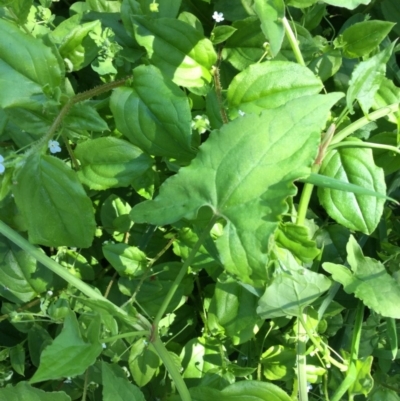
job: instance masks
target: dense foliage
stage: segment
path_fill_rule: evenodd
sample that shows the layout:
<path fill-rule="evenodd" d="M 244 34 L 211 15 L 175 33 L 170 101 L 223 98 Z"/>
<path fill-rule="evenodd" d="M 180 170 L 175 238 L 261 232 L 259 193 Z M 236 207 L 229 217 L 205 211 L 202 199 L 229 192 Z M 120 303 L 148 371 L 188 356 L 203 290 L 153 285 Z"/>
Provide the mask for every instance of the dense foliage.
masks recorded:
<path fill-rule="evenodd" d="M 331 400 L 400 401 L 399 326 L 400 312 L 400 230 L 398 205 L 400 177 L 400 70 L 396 58 L 396 35 L 400 34 L 399 0 L 89 0 L 76 2 L 44 0 L 0 0 L 0 400 L 70 401 L 237 400 Z"/>

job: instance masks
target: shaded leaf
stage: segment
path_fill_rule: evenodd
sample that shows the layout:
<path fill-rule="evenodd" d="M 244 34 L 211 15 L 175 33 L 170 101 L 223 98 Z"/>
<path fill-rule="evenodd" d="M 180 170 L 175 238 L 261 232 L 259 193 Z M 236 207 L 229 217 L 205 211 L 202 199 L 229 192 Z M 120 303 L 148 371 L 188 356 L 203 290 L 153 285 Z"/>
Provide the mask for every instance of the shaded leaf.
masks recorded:
<path fill-rule="evenodd" d="M 89 247 L 93 240 L 95 229 L 95 222 L 91 203 L 76 175 L 63 161 L 55 157 L 33 153 L 27 158 L 22 166 L 15 172 L 13 191 L 16 203 L 22 214 L 27 225 L 30 242 L 50 246 L 62 246 Z"/>
<path fill-rule="evenodd" d="M 10 401 L 20 401 L 24 400 L 35 401 L 71 401 L 71 399 L 64 391 L 54 392 L 46 392 L 40 389 L 32 387 L 26 382 L 22 381 L 15 386 L 9 386 L 4 388 L 0 388 L 0 399 Z"/>
<path fill-rule="evenodd" d="M 372 108 L 377 109 L 396 103 L 400 102 L 400 89 L 390 80 L 384 77 L 378 90 L 375 94 Z M 398 111 L 385 116 L 391 122 L 397 125 L 398 120 L 400 120 L 400 112 Z"/>
<path fill-rule="evenodd" d="M 398 307 L 400 300 L 400 285 L 387 273 L 383 264 L 374 259 L 364 256 L 360 247 L 352 235 L 346 247 L 348 254 L 348 260 L 351 270 L 344 266 L 327 262 L 323 264 L 324 270 L 331 274 L 333 279 L 343 285 L 345 292 L 354 294 L 358 298 L 362 300 L 364 304 L 382 316 L 400 319 L 400 311 Z"/>
<path fill-rule="evenodd" d="M 162 185 L 159 196 L 155 200 L 147 201 L 135 206 L 130 214 L 133 221 L 150 223 L 156 225 L 170 224 L 183 218 L 194 219 L 202 206 L 209 206 L 215 215 L 223 218 L 226 222 L 223 235 L 217 240 L 217 246 L 221 254 L 223 264 L 228 271 L 239 276 L 241 281 L 266 280 L 265 268 L 268 258 L 267 254 L 269 237 L 275 230 L 279 221 L 279 217 L 286 209 L 285 198 L 295 195 L 294 180 L 308 175 L 320 140 L 320 131 L 325 124 L 327 114 L 331 106 L 340 98 L 342 94 L 333 94 L 304 97 L 294 100 L 279 108 L 265 111 L 260 115 L 250 114 L 226 124 L 218 131 L 214 131 L 201 147 L 197 156 L 188 167 L 181 168 L 177 175 L 170 178 Z M 255 250 L 254 243 L 258 244 Z"/>

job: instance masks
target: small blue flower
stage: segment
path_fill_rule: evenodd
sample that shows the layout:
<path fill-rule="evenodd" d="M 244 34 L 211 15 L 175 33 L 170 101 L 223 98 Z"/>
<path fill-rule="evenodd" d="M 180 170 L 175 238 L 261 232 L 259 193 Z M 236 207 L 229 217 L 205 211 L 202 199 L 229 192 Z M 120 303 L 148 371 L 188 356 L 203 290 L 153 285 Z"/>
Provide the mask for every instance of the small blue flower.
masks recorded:
<path fill-rule="evenodd" d="M 48 147 L 50 151 L 52 154 L 56 153 L 61 152 L 61 148 L 58 141 L 54 140 L 49 140 L 48 145 Z"/>
<path fill-rule="evenodd" d="M 5 170 L 5 167 L 3 163 L 4 162 L 4 158 L 1 154 L 0 157 L 0 174 L 3 174 Z"/>

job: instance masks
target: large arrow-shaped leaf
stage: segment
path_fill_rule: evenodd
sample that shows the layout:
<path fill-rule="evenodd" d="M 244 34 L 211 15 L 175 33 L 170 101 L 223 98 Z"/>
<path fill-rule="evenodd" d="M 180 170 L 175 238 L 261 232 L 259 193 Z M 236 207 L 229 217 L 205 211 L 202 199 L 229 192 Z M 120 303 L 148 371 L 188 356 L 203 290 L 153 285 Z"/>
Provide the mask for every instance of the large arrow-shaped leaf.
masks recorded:
<path fill-rule="evenodd" d="M 133 208 L 130 215 L 134 221 L 163 225 L 175 222 L 182 218 L 194 219 L 200 207 L 209 206 L 215 215 L 225 219 L 226 223 L 223 234 L 218 240 L 217 244 L 225 268 L 230 272 L 239 276 L 242 281 L 253 283 L 257 280 L 267 280 L 266 269 L 269 236 L 276 230 L 280 215 L 287 210 L 285 200 L 297 192 L 292 181 L 307 176 L 315 157 L 320 139 L 320 133 L 325 124 L 329 109 L 343 95 L 336 94 L 307 96 L 294 100 L 279 108 L 265 111 L 259 115 L 251 114 L 237 119 L 211 134 L 208 140 L 201 146 L 198 154 L 189 166 L 181 169 L 178 174 L 168 179 L 160 189 L 160 195 L 154 200 L 141 203 Z"/>

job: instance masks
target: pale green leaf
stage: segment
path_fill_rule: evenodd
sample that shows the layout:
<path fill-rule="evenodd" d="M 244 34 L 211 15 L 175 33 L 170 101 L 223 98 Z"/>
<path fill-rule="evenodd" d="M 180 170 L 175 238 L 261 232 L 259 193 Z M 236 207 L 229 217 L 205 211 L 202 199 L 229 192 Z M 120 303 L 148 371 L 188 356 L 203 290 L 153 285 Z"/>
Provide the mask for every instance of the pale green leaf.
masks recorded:
<path fill-rule="evenodd" d="M 75 172 L 70 169 L 64 162 L 55 157 L 33 153 L 26 159 L 21 167 L 15 173 L 13 189 L 16 203 L 27 225 L 30 242 L 48 246 L 62 246 L 89 247 L 93 240 L 95 229 L 95 223 L 92 206 L 90 199 L 86 194 Z"/>
<path fill-rule="evenodd" d="M 194 28 L 186 23 L 175 19 L 165 18 L 152 19 L 140 16 L 134 16 L 135 36 L 139 44 L 145 47 L 151 63 L 160 69 L 165 76 L 171 79 L 178 85 L 188 87 L 201 87 L 212 80 L 211 68 L 215 64 L 217 57 L 211 41 L 207 39 Z"/>
<path fill-rule="evenodd" d="M 352 114 L 353 112 L 353 102 L 357 99 L 364 113 L 367 114 L 374 103 L 374 96 L 380 87 L 386 72 L 386 65 L 392 53 L 395 43 L 394 43 L 390 46 L 389 46 L 379 53 L 365 61 L 360 62 L 355 68 L 352 74 L 346 97 L 347 106 Z"/>
<path fill-rule="evenodd" d="M 221 26 L 218 26 L 214 28 L 212 32 L 210 37 L 213 44 L 215 45 L 221 43 L 225 41 L 234 34 L 234 33 L 237 29 L 231 26 L 225 25 Z"/>
<path fill-rule="evenodd" d="M 289 5 L 298 8 L 306 8 L 311 6 L 319 1 L 320 0 L 288 0 L 287 3 Z"/>
<path fill-rule="evenodd" d="M 103 395 L 103 401 L 146 401 L 143 394 L 138 387 L 128 381 L 126 378 L 117 376 L 109 364 L 102 362 L 102 373 Z"/>
<path fill-rule="evenodd" d="M 370 234 L 374 231 L 381 218 L 385 201 L 384 198 L 333 189 L 318 187 L 318 196 L 321 204 L 332 218 L 337 222 L 348 228 Z M 383 170 L 375 165 L 371 149 L 365 148 L 343 148 L 332 149 L 325 158 L 321 166 L 320 174 L 326 176 L 331 177 L 350 184 L 354 184 L 363 187 L 368 190 L 382 194 L 386 194 L 386 187 Z"/>
<path fill-rule="evenodd" d="M 355 239 L 351 236 L 347 245 L 348 260 L 351 270 L 345 266 L 327 262 L 323 264 L 324 270 L 331 274 L 333 279 L 343 285 L 344 291 L 350 294 L 354 294 L 357 298 L 361 299 L 366 306 L 383 316 L 398 319 L 400 318 L 400 310 L 398 306 L 400 303 L 400 286 L 397 281 L 388 274 L 383 264 L 377 260 L 364 256 L 360 247 Z"/>
<path fill-rule="evenodd" d="M 379 109 L 386 106 L 396 103 L 400 103 L 400 89 L 390 80 L 384 77 L 378 90 L 375 94 L 372 107 L 375 109 Z M 389 121 L 397 125 L 398 121 L 400 121 L 400 112 L 398 111 L 385 116 Z"/>
<path fill-rule="evenodd" d="M 311 165 L 315 159 L 321 132 L 331 107 L 343 95 L 336 93 L 328 95 L 315 95 L 296 99 L 279 108 L 265 111 L 259 115 L 250 114 L 226 124 L 218 131 L 214 131 L 200 149 L 199 153 L 188 167 L 181 168 L 178 174 L 168 179 L 162 186 L 157 199 L 137 204 L 130 213 L 133 222 L 161 225 L 173 223 L 183 218 L 195 219 L 199 209 L 204 206 L 211 208 L 214 215 L 227 221 L 223 235 L 216 241 L 225 268 L 230 272 L 239 276 L 242 281 L 251 283 L 255 280 L 266 280 L 265 266 L 268 260 L 267 252 L 270 235 L 274 233 L 279 221 L 279 216 L 287 210 L 286 198 L 297 193 L 292 181 L 309 175 Z"/>
<path fill-rule="evenodd" d="M 81 182 L 92 189 L 99 190 L 104 190 L 109 188 L 129 186 L 134 179 L 140 176 L 152 166 L 153 160 L 138 148 L 128 142 L 121 139 L 110 137 L 103 137 L 83 142 L 76 147 L 75 154 L 81 165 L 78 175 Z"/>
<path fill-rule="evenodd" d="M 42 41 L 24 33 L 15 25 L 9 22 L 4 19 L 0 19 L 0 35 L 1 39 L 0 54 L 0 90 L 1 96 L 0 103 L 0 107 L 4 108 L 13 107 L 24 107 L 32 109 L 36 107 L 37 103 L 44 103 L 46 99 L 42 87 L 47 86 L 52 90 L 63 85 L 64 69 L 60 57 L 55 54 L 56 50 L 45 45 Z"/>
<path fill-rule="evenodd" d="M 98 341 L 92 343 L 84 341 L 80 333 L 79 324 L 74 313 L 71 311 L 66 317 L 62 331 L 54 340 L 51 345 L 45 348 L 41 355 L 39 368 L 30 380 L 30 384 L 48 380 L 54 380 L 79 375 L 85 372 L 86 369 L 94 363 L 96 359 L 103 349 L 101 345 Z"/>
<path fill-rule="evenodd" d="M 261 28 L 269 43 L 271 54 L 274 58 L 279 53 L 285 33 L 282 21 L 282 19 L 285 15 L 285 5 L 283 0 L 255 0 L 254 8 L 261 21 Z"/>
<path fill-rule="evenodd" d="M 122 87 L 115 90 L 111 98 L 111 109 L 114 115 L 117 127 L 133 144 L 152 155 L 172 157 L 179 159 L 190 159 L 194 156 L 194 152 L 191 148 L 191 114 L 188 99 L 176 85 L 165 78 L 157 68 L 150 66 L 141 66 L 133 70 L 133 79 L 130 87 Z"/>
<path fill-rule="evenodd" d="M 228 88 L 227 98 L 231 117 L 236 117 L 239 110 L 246 113 L 258 113 L 263 110 L 275 108 L 285 104 L 289 101 L 304 96 L 318 94 L 321 90 L 323 86 L 322 82 L 307 68 L 296 63 L 279 61 L 271 61 L 258 64 L 254 64 L 235 76 Z"/>
<path fill-rule="evenodd" d="M 15 386 L 11 386 L 0 388 L 0 400 L 9 401 L 71 401 L 71 399 L 64 391 L 50 392 L 46 392 L 40 389 L 30 386 L 28 382 L 22 381 Z"/>
<path fill-rule="evenodd" d="M 239 381 L 228 386 L 221 391 L 223 401 L 233 401 L 237 400 L 244 401 L 263 401 L 267 400 L 280 401 L 290 401 L 291 397 L 283 390 L 275 384 L 258 381 L 247 380 L 243 381 Z"/>
<path fill-rule="evenodd" d="M 324 3 L 328 4 L 333 6 L 342 7 L 352 10 L 359 6 L 360 5 L 367 5 L 372 1 L 370 0 L 324 0 Z"/>
<path fill-rule="evenodd" d="M 297 264 L 294 258 L 290 254 L 286 254 L 286 256 L 279 260 L 281 268 L 276 272 L 271 284 L 266 289 L 259 301 L 259 305 L 256 312 L 264 319 L 270 319 L 283 316 L 295 316 L 299 317 L 302 313 L 304 308 L 309 305 L 330 288 L 332 282 L 324 275 L 316 273 Z"/>

